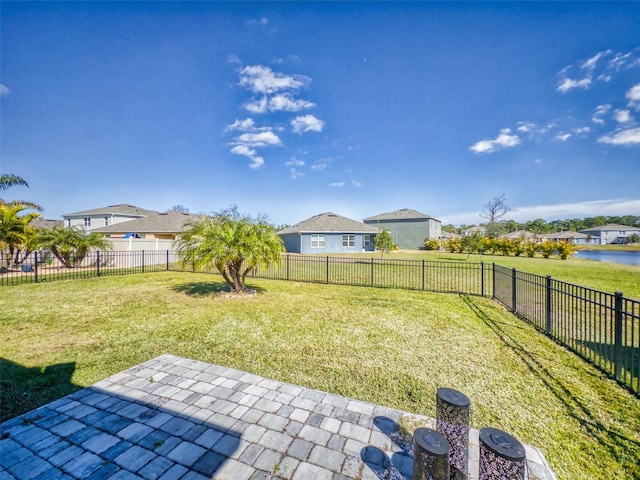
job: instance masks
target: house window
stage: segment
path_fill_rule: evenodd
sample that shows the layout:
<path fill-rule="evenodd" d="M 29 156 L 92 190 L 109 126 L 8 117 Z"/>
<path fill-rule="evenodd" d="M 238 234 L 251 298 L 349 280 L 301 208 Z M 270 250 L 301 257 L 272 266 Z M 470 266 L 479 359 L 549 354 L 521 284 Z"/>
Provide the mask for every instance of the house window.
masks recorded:
<path fill-rule="evenodd" d="M 325 246 L 325 236 L 320 234 L 312 234 L 311 237 L 311 247 L 314 248 L 324 248 Z"/>
<path fill-rule="evenodd" d="M 355 245 L 355 235 L 343 235 L 342 238 L 342 246 L 345 247 L 354 247 Z"/>
<path fill-rule="evenodd" d="M 364 235 L 363 238 L 363 246 L 366 247 L 371 246 L 372 244 L 371 239 L 371 235 Z"/>
<path fill-rule="evenodd" d="M 84 226 L 86 227 L 90 227 L 91 225 L 91 218 L 89 217 L 85 217 L 84 220 Z"/>
<path fill-rule="evenodd" d="M 109 217 L 104 217 L 104 225 L 107 226 L 109 225 Z"/>

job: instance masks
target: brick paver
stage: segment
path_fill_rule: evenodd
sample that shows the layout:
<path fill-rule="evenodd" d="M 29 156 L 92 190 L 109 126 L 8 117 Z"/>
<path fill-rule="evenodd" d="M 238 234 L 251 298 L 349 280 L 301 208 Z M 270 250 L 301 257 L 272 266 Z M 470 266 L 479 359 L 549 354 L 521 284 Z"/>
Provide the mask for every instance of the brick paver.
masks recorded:
<path fill-rule="evenodd" d="M 434 427 L 434 420 L 361 401 L 285 383 L 236 370 L 170 355 L 163 355 L 0 425 L 0 480 L 63 479 L 146 479 L 150 480 L 243 479 L 322 479 L 333 480 L 394 478 L 411 480 L 413 464 L 410 432 L 402 436 L 399 424 L 403 416 L 410 425 Z M 541 452 L 535 448 L 526 446 L 530 480 L 556 480 Z M 472 430 L 470 437 L 470 479 L 477 479 L 478 431 Z"/>

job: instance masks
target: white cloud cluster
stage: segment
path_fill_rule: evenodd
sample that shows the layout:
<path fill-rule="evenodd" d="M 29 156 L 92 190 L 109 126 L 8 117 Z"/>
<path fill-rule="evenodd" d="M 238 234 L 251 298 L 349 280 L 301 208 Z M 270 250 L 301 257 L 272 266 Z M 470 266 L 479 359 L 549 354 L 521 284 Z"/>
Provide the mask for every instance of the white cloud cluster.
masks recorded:
<path fill-rule="evenodd" d="M 609 49 L 597 53 L 583 62 L 565 67 L 558 74 L 559 79 L 558 84 L 557 91 L 565 93 L 576 88 L 587 89 L 596 81 L 609 82 L 614 74 L 624 69 L 635 67 L 639 65 L 637 52 L 628 52 L 624 53 L 620 52 L 615 53 Z"/>
<path fill-rule="evenodd" d="M 596 81 L 609 82 L 617 72 L 640 68 L 640 47 L 628 53 L 615 53 L 610 49 L 599 52 L 585 60 L 563 68 L 558 74 L 560 81 L 556 90 L 564 94 L 575 88 L 587 89 Z M 486 154 L 517 146 L 527 139 L 551 138 L 557 141 L 565 142 L 570 139 L 584 137 L 591 133 L 597 127 L 577 124 L 576 119 L 569 117 L 565 123 L 574 124 L 562 126 L 555 123 L 541 125 L 528 121 L 518 121 L 513 128 L 502 128 L 496 138 L 481 140 L 470 146 L 469 150 L 477 154 Z M 600 136 L 597 141 L 601 143 L 618 146 L 639 144 L 639 132 L 636 112 L 640 112 L 640 82 L 628 89 L 616 106 L 610 103 L 596 105 L 590 121 L 598 127 L 604 127 L 608 124 L 612 125 L 613 131 Z"/>
<path fill-rule="evenodd" d="M 475 153 L 492 153 L 501 149 L 513 147 L 521 143 L 521 139 L 515 134 L 513 134 L 510 128 L 503 128 L 495 139 L 486 139 L 478 142 L 470 146 L 469 149 Z"/>
<path fill-rule="evenodd" d="M 294 132 L 298 133 L 302 133 L 310 131 L 317 132 L 321 132 L 324 127 L 325 123 L 317 118 L 313 115 L 307 115 L 303 116 L 298 116 L 291 121 L 291 125 Z"/>
<path fill-rule="evenodd" d="M 251 99 L 243 104 L 241 108 L 254 115 L 266 115 L 276 112 L 297 112 L 316 107 L 315 103 L 297 96 L 301 90 L 309 85 L 311 81 L 307 76 L 295 74 L 291 75 L 274 71 L 270 67 L 262 65 L 244 66 L 239 72 L 239 85 L 253 94 Z M 285 129 L 280 125 L 257 127 L 254 118 L 247 118 L 243 120 L 237 120 L 226 127 L 225 131 L 237 134 L 230 143 L 232 153 L 245 156 L 251 160 L 250 168 L 260 168 L 264 163 L 264 158 L 258 155 L 256 148 L 282 146 L 283 142 L 276 132 L 282 135 Z M 309 132 L 322 132 L 325 123 L 313 115 L 298 115 L 290 121 L 291 131 L 298 134 Z M 295 166 L 290 171 L 290 177 L 295 178 L 304 175 L 300 172 L 296 171 Z M 230 63 L 238 63 L 239 59 L 234 56 L 229 56 Z"/>
<path fill-rule="evenodd" d="M 0 84 L 0 96 L 8 95 L 10 92 L 9 88 L 2 84 Z"/>

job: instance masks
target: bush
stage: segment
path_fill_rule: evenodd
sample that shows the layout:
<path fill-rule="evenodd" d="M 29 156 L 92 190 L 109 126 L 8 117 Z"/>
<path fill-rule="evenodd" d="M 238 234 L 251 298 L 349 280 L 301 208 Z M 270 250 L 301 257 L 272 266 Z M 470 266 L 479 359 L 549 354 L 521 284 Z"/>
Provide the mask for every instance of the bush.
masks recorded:
<path fill-rule="evenodd" d="M 426 250 L 438 250 L 440 247 L 440 243 L 438 240 L 434 239 L 427 239 L 424 241 L 423 248 Z"/>
<path fill-rule="evenodd" d="M 557 250 L 559 255 L 562 260 L 566 260 L 576 253 L 577 247 L 572 243 L 564 241 L 557 242 Z"/>

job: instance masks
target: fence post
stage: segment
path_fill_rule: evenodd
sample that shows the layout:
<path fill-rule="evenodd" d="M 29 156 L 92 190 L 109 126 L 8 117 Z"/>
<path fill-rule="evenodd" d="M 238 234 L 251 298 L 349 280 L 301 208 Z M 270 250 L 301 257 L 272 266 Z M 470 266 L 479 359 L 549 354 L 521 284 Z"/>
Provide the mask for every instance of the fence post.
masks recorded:
<path fill-rule="evenodd" d="M 495 299 L 496 295 L 496 265 L 494 261 L 492 264 L 492 298 Z"/>
<path fill-rule="evenodd" d="M 290 279 L 290 257 L 287 253 L 285 256 L 286 260 L 286 278 L 288 282 Z"/>
<path fill-rule="evenodd" d="M 145 273 L 145 251 L 143 250 L 141 250 L 141 261 L 142 273 Z"/>
<path fill-rule="evenodd" d="M 512 268 L 512 312 L 515 313 L 517 312 L 517 273 L 516 268 Z"/>
<path fill-rule="evenodd" d="M 326 284 L 329 284 L 329 256 L 327 256 L 326 259 Z"/>
<path fill-rule="evenodd" d="M 553 327 L 552 306 L 552 277 L 547 275 L 546 280 L 546 332 L 548 335 L 552 336 Z"/>
<path fill-rule="evenodd" d="M 169 271 L 169 250 L 166 250 L 166 270 Z"/>
<path fill-rule="evenodd" d="M 481 296 L 484 297 L 485 295 L 485 271 L 484 262 L 481 261 Z"/>
<path fill-rule="evenodd" d="M 622 381 L 623 353 L 623 292 L 615 292 L 615 336 L 614 340 L 615 344 L 615 379 L 618 381 Z"/>
<path fill-rule="evenodd" d="M 101 273 L 100 270 L 100 252 L 98 249 L 96 252 L 96 276 L 99 277 L 100 277 Z"/>
<path fill-rule="evenodd" d="M 422 285 L 421 283 L 422 291 L 426 290 L 425 289 L 425 261 L 426 260 L 422 259 L 422 281 L 421 279 Z"/>
<path fill-rule="evenodd" d="M 38 283 L 38 253 L 36 250 L 34 253 L 34 283 Z"/>
<path fill-rule="evenodd" d="M 375 258 L 371 257 L 371 285 L 373 288 L 374 284 L 374 259 Z"/>

